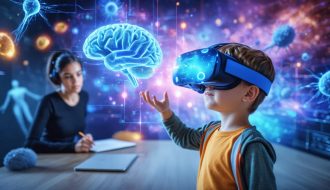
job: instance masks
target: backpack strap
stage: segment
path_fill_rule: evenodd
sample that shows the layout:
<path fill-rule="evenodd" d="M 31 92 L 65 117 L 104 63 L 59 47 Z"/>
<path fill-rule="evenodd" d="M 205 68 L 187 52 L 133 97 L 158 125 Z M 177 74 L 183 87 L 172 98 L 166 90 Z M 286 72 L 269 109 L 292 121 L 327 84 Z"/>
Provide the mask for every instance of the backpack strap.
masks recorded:
<path fill-rule="evenodd" d="M 208 139 L 211 134 L 217 129 L 218 129 L 219 125 L 222 122 L 215 122 L 215 123 L 211 125 L 207 128 L 205 130 L 201 138 L 200 150 L 204 150 L 205 148 L 205 143 Z"/>
<path fill-rule="evenodd" d="M 241 177 L 241 170 L 242 156 L 240 150 L 241 152 L 242 135 L 245 130 L 239 135 L 239 136 L 236 140 L 232 148 L 231 155 L 231 163 L 232 173 L 234 177 L 237 189 L 240 190 L 244 190 L 243 185 Z"/>

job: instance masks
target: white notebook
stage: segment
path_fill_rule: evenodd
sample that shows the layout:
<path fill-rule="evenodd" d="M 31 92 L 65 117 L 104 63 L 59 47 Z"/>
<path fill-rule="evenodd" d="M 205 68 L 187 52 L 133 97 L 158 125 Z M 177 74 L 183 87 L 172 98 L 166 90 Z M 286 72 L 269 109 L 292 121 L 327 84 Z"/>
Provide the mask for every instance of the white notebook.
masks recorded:
<path fill-rule="evenodd" d="M 134 142 L 124 141 L 110 138 L 108 139 L 96 140 L 94 141 L 95 145 L 92 147 L 91 151 L 94 152 L 100 152 L 114 150 L 131 147 L 136 146 L 136 143 Z"/>

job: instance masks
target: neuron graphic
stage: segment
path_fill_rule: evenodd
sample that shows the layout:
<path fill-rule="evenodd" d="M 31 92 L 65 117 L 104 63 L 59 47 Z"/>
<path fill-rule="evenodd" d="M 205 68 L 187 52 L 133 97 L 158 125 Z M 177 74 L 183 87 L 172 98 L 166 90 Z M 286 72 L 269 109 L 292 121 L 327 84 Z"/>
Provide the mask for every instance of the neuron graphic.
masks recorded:
<path fill-rule="evenodd" d="M 311 73 L 312 77 L 318 80 L 317 82 L 314 82 L 304 86 L 301 88 L 312 88 L 317 90 L 317 91 L 312 98 L 309 99 L 305 104 L 305 105 L 316 98 L 321 97 L 318 101 L 317 104 L 320 104 L 330 100 L 330 71 L 327 71 L 327 72 L 319 76 L 315 75 L 317 74 Z M 307 70 L 310 72 L 312 71 Z"/>
<path fill-rule="evenodd" d="M 267 50 L 276 46 L 280 48 L 288 48 L 289 46 L 293 41 L 295 37 L 295 32 L 294 28 L 289 25 L 280 25 L 275 31 L 272 36 L 272 43 L 267 46 L 264 50 Z"/>
<path fill-rule="evenodd" d="M 48 26 L 50 26 L 50 25 L 47 19 L 44 15 L 44 13 L 69 13 L 65 11 L 56 10 L 59 6 L 64 7 L 70 7 L 74 6 L 69 4 L 55 5 L 48 5 L 45 3 L 41 3 L 37 0 L 23 0 L 23 2 L 19 2 L 14 0 L 9 0 L 12 2 L 21 6 L 22 6 L 24 13 L 24 17 L 22 21 L 18 27 L 12 33 L 16 36 L 15 41 L 16 42 L 17 42 L 21 39 L 29 24 L 32 18 L 38 14 L 44 19 Z M 78 5 L 74 5 L 77 6 L 80 8 L 82 8 Z"/>

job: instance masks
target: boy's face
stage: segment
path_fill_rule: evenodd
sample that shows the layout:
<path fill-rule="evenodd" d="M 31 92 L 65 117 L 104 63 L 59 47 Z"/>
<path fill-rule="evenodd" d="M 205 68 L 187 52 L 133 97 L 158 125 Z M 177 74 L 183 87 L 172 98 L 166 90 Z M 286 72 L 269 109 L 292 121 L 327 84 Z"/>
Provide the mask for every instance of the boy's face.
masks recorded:
<path fill-rule="evenodd" d="M 250 99 L 246 97 L 251 87 L 242 82 L 234 88 L 227 90 L 216 90 L 211 86 L 207 86 L 203 95 L 204 95 L 204 100 L 205 106 L 209 109 L 223 113 L 228 113 L 237 112 L 239 109 L 243 109 L 248 108 L 251 103 L 250 101 L 245 101 Z"/>

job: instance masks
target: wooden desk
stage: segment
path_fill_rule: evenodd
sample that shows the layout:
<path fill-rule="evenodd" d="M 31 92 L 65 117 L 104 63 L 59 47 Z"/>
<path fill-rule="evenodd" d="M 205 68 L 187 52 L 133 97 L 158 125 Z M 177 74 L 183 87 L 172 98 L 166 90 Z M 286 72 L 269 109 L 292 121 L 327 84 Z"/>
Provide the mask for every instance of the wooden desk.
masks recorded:
<path fill-rule="evenodd" d="M 94 154 L 42 154 L 38 155 L 37 167 L 23 172 L 12 172 L 4 168 L 0 168 L 0 189 L 6 190 L 17 189 L 38 189 L 42 190 L 49 189 L 59 189 L 63 190 L 70 189 L 123 189 L 127 190 L 140 189 L 164 189 L 168 190 L 177 189 L 196 189 L 196 178 L 198 170 L 199 158 L 199 153 L 196 151 L 185 150 L 177 146 L 171 141 L 144 141 L 139 143 L 136 147 L 113 151 L 105 152 L 105 154 L 120 153 L 137 153 L 138 157 L 128 170 L 124 173 L 98 172 L 77 172 L 73 171 L 74 167 Z"/>
<path fill-rule="evenodd" d="M 199 153 L 196 151 L 186 150 L 177 146 L 171 141 L 144 141 L 139 143 L 136 147 L 103 153 L 101 154 L 124 153 L 137 153 L 139 157 L 125 173 L 96 172 L 74 172 L 73 168 L 80 163 L 94 154 L 48 154 L 38 155 L 38 160 L 37 167 L 23 172 L 13 172 L 9 171 L 5 168 L 0 168 L 0 189 L 6 190 L 17 189 L 32 190 L 59 189 L 63 190 L 70 189 L 99 189 L 120 189 L 129 190 L 140 189 L 147 190 L 151 189 L 162 190 L 192 190 L 196 188 L 196 179 L 199 161 Z M 330 183 L 330 161 L 290 148 L 278 145 L 274 145 L 277 155 L 277 161 L 274 167 L 278 189 L 329 189 Z"/>

